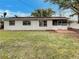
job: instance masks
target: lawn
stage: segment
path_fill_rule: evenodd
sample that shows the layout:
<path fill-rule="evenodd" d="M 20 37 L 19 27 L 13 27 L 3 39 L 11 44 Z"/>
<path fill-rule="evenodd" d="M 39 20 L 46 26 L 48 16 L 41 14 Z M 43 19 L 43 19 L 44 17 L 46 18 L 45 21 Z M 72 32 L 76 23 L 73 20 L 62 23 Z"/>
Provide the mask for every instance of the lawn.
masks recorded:
<path fill-rule="evenodd" d="M 51 32 L 41 31 L 15 31 L 17 32 L 13 31 L 0 31 L 0 59 L 79 59 L 79 43 L 78 38 L 73 37 L 75 36 L 71 36 L 68 34 L 63 34 Z"/>

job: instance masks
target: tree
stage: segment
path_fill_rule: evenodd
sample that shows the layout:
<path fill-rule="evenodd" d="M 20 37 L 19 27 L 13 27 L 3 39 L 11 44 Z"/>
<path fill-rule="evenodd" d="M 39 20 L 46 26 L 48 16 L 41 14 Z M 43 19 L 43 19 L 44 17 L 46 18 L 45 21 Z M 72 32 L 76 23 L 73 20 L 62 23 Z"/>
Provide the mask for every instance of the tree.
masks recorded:
<path fill-rule="evenodd" d="M 3 14 L 4 18 L 6 17 L 7 13 L 8 12 L 4 12 Z"/>
<path fill-rule="evenodd" d="M 57 4 L 61 7 L 59 8 L 68 9 L 69 8 L 73 10 L 75 15 L 76 13 L 78 16 L 78 24 L 79 22 L 79 0 L 45 0 L 46 2 L 55 3 L 53 4 Z"/>
<path fill-rule="evenodd" d="M 31 15 L 35 17 L 51 17 L 55 12 L 50 8 L 46 9 L 38 9 L 33 12 L 32 13 Z"/>

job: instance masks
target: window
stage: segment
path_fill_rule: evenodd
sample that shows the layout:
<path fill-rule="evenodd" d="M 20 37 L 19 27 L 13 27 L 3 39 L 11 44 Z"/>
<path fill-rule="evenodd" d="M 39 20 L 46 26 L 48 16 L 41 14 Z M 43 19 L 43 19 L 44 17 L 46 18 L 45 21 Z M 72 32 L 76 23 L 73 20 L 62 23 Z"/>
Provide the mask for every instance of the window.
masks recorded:
<path fill-rule="evenodd" d="M 15 21 L 14 20 L 12 21 L 13 20 L 9 21 L 9 25 L 13 26 L 14 24 L 15 26 Z"/>
<path fill-rule="evenodd" d="M 67 25 L 67 21 L 65 20 L 53 20 L 52 23 L 52 25 L 57 25 L 55 26 L 60 25 Z"/>
<path fill-rule="evenodd" d="M 44 27 L 47 26 L 47 21 L 45 20 L 41 20 L 43 21 L 39 21 L 39 26 L 43 27 L 44 25 Z"/>
<path fill-rule="evenodd" d="M 52 23 L 52 25 L 57 25 L 57 20 L 53 20 Z"/>
<path fill-rule="evenodd" d="M 23 21 L 23 25 L 31 25 L 31 22 L 29 21 Z"/>
<path fill-rule="evenodd" d="M 67 21 L 65 20 L 63 21 L 62 22 L 62 23 L 64 26 L 67 25 Z"/>

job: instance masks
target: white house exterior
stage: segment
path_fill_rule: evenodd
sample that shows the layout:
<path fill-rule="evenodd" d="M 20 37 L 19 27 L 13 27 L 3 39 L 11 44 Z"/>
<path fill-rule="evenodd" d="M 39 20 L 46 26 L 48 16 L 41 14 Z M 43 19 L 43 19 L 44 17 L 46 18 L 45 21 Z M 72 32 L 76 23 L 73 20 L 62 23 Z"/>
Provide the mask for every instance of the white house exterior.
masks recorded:
<path fill-rule="evenodd" d="M 4 19 L 4 30 L 60 30 L 58 29 L 67 30 L 68 28 L 68 22 L 67 24 L 68 21 L 66 17 L 20 17 L 16 18 L 8 18 Z"/>
<path fill-rule="evenodd" d="M 69 28 L 78 29 L 79 29 L 78 17 L 78 15 L 74 15 L 74 16 L 70 18 L 70 23 L 71 21 Z"/>
<path fill-rule="evenodd" d="M 72 21 L 74 22 L 70 23 L 69 28 L 75 29 L 79 29 L 79 25 L 78 21 Z"/>

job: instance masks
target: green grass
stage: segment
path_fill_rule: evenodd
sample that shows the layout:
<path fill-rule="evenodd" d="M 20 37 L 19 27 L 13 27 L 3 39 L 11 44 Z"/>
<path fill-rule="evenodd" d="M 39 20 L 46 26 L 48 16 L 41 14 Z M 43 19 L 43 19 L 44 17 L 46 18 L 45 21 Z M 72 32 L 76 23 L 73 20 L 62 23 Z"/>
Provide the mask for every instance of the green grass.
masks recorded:
<path fill-rule="evenodd" d="M 28 31 L 24 32 L 26 31 L 21 32 L 23 31 L 18 32 L 17 30 L 17 32 L 3 31 L 1 32 L 0 30 L 0 59 L 79 59 L 79 41 L 75 38 L 66 34 L 61 34 L 42 31 L 33 31 L 35 32 L 31 31 Z"/>

